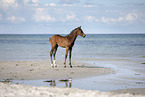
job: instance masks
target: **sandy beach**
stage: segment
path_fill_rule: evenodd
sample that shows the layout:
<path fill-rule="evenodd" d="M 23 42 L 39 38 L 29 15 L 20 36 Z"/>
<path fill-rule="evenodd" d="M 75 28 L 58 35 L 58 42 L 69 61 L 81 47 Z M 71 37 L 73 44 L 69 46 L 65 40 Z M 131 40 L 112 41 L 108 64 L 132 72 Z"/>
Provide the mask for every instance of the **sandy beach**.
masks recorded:
<path fill-rule="evenodd" d="M 52 68 L 49 63 L 51 63 L 48 61 L 0 61 L 0 79 L 3 80 L 7 79 L 12 80 L 26 80 L 43 79 L 54 79 L 52 80 L 63 78 L 71 78 L 75 79 L 76 78 L 80 78 L 94 76 L 105 74 L 107 74 L 112 72 L 114 71 L 107 68 L 91 66 L 91 65 L 81 62 L 72 62 L 73 68 L 70 68 L 68 64 L 66 68 L 64 68 L 63 63 L 63 61 L 57 61 L 58 65 L 56 68 Z"/>
<path fill-rule="evenodd" d="M 145 89 L 136 89 L 138 90 L 134 93 L 131 91 L 135 91 L 134 90 L 130 89 L 127 89 L 128 92 L 127 93 L 125 92 L 119 92 L 121 93 L 113 92 L 104 92 L 96 91 L 86 90 L 82 90 L 74 88 L 65 88 L 49 87 L 38 87 L 22 85 L 13 84 L 7 83 L 8 84 L 2 83 L 0 83 L 0 96 L 3 97 L 21 97 L 19 96 L 26 97 L 41 97 L 39 96 L 44 97 L 145 97 L 145 93 L 143 96 L 143 94 L 139 94 L 140 91 L 144 92 L 145 90 Z M 136 94 L 137 91 L 139 93 L 137 94 Z"/>
<path fill-rule="evenodd" d="M 72 78 L 74 79 L 87 77 L 94 76 L 103 75 L 111 73 L 115 73 L 114 72 L 112 69 L 101 67 L 93 66 L 89 64 L 81 62 L 73 62 L 73 68 L 70 68 L 68 65 L 65 69 L 62 64 L 61 66 L 62 61 L 58 61 L 58 67 L 54 68 L 53 68 L 49 65 L 49 61 L 45 60 L 46 61 L 1 61 L 0 64 L 0 79 L 1 81 L 8 80 L 10 81 L 15 80 L 26 80 L 45 79 L 53 79 L 53 80 L 57 79 L 68 78 Z M 88 90 L 84 90 L 73 88 L 66 88 L 50 87 L 46 86 L 42 87 L 31 86 L 20 84 L 4 83 L 0 82 L 0 95 L 1 97 L 8 96 L 8 97 L 11 96 L 15 97 L 24 96 L 34 97 L 38 96 L 45 97 L 89 97 L 145 97 L 145 89 L 127 89 L 114 91 L 108 92 L 104 92 Z"/>

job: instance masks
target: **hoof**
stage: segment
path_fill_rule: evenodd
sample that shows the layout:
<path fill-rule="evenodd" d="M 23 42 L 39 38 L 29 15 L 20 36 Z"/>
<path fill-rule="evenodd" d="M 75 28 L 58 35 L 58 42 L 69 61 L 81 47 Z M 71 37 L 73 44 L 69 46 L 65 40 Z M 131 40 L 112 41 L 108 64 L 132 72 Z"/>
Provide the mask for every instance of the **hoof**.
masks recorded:
<path fill-rule="evenodd" d="M 50 66 L 53 68 L 54 68 L 54 66 Z"/>
<path fill-rule="evenodd" d="M 55 65 L 51 64 L 51 67 L 54 68 L 54 66 Z"/>
<path fill-rule="evenodd" d="M 66 66 L 63 67 L 66 68 Z"/>
<path fill-rule="evenodd" d="M 72 65 L 70 65 L 70 68 L 72 68 Z"/>

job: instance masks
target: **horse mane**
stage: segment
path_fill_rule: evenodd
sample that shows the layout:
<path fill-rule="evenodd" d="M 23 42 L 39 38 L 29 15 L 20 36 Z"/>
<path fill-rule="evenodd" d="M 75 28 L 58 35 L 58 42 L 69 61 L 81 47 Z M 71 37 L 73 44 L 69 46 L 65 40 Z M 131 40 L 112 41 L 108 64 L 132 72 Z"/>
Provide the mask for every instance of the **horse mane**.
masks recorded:
<path fill-rule="evenodd" d="M 79 28 L 75 28 L 75 29 L 71 31 L 69 35 L 73 33 L 76 29 L 77 29 Z"/>

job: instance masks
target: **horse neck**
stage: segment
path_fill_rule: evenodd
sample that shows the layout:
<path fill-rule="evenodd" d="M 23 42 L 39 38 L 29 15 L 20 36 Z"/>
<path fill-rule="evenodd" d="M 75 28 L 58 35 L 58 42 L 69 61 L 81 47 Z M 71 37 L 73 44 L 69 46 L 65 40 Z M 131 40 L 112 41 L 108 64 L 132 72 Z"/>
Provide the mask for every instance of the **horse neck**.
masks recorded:
<path fill-rule="evenodd" d="M 69 34 L 68 37 L 72 43 L 73 42 L 76 40 L 77 36 L 77 31 L 75 30 Z"/>

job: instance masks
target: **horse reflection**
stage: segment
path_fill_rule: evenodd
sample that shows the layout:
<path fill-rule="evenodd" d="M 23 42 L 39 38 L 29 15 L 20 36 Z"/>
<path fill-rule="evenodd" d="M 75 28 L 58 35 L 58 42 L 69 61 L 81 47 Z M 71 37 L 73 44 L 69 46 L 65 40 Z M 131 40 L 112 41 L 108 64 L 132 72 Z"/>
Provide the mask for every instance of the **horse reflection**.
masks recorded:
<path fill-rule="evenodd" d="M 58 81 L 63 82 L 65 82 L 65 87 L 67 87 L 71 88 L 72 86 L 72 79 L 71 78 L 69 79 L 62 79 Z"/>
<path fill-rule="evenodd" d="M 72 82 L 71 81 L 67 81 L 66 83 L 65 81 L 65 87 L 67 87 L 71 88 L 72 86 Z"/>
<path fill-rule="evenodd" d="M 55 80 L 51 82 L 50 81 L 50 86 L 54 87 L 55 85 L 56 87 L 56 83 Z"/>
<path fill-rule="evenodd" d="M 70 78 L 69 80 L 65 79 L 66 80 L 59 80 L 59 82 L 64 83 L 65 83 L 65 87 L 67 87 L 71 88 L 72 86 L 72 80 Z M 47 80 L 49 81 L 45 81 L 43 82 L 48 82 L 51 87 L 55 87 L 56 85 L 56 81 L 54 80 Z"/>

